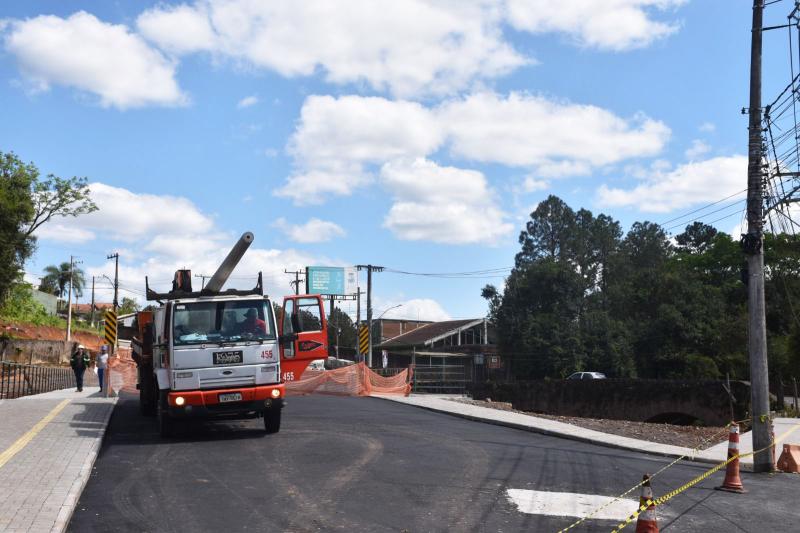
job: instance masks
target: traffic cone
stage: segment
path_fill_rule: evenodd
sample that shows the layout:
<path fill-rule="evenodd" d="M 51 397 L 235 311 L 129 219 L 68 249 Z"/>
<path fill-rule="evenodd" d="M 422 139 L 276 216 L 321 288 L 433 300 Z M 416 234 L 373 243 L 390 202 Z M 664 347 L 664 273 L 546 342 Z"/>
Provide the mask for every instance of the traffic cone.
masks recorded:
<path fill-rule="evenodd" d="M 735 456 L 737 457 L 730 461 L 727 465 L 725 478 L 723 484 L 715 489 L 737 493 L 745 493 L 746 491 L 742 484 L 739 472 L 739 460 L 738 456 L 739 450 L 739 426 L 735 423 L 731 423 L 729 436 L 728 459 Z"/>
<path fill-rule="evenodd" d="M 655 503 L 651 503 L 645 511 L 640 512 L 637 520 L 636 529 L 636 533 L 659 533 Z M 650 483 L 650 476 L 646 474 L 643 477 L 643 482 L 640 500 L 640 508 L 654 499 Z"/>

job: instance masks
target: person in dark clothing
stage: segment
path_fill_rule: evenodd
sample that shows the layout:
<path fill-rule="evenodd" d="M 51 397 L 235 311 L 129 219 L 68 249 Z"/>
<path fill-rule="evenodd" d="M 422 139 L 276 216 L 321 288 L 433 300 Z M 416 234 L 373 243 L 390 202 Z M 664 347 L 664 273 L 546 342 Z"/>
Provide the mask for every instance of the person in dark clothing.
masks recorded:
<path fill-rule="evenodd" d="M 88 352 L 84 346 L 79 344 L 73 351 L 70 362 L 72 368 L 76 378 L 77 392 L 82 391 L 83 385 L 83 376 L 90 363 L 90 357 Z"/>

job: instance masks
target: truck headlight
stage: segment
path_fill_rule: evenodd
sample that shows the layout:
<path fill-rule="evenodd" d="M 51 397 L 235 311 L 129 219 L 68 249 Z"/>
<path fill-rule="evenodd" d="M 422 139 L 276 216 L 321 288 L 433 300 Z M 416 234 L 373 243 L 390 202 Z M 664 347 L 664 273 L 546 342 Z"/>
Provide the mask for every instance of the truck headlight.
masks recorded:
<path fill-rule="evenodd" d="M 271 394 L 272 397 L 275 398 L 279 398 L 281 393 L 279 389 L 272 389 Z"/>
<path fill-rule="evenodd" d="M 183 406 L 185 402 L 185 401 L 184 397 L 180 396 L 179 396 L 175 398 L 175 404 L 178 406 Z"/>

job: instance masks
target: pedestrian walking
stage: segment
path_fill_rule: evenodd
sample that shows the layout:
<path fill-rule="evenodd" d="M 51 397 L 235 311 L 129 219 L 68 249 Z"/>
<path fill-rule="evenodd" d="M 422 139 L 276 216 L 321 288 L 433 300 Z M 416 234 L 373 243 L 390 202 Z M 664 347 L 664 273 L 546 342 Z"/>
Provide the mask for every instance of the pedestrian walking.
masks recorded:
<path fill-rule="evenodd" d="M 83 390 L 83 377 L 86 369 L 90 363 L 89 353 L 83 345 L 80 344 L 75 347 L 71 356 L 70 364 L 75 375 L 77 388 L 78 393 Z"/>
<path fill-rule="evenodd" d="M 106 375 L 106 371 L 108 364 L 108 348 L 106 345 L 102 345 L 100 354 L 97 357 L 96 362 L 97 372 L 100 390 L 100 391 L 104 391 L 104 382 Z"/>

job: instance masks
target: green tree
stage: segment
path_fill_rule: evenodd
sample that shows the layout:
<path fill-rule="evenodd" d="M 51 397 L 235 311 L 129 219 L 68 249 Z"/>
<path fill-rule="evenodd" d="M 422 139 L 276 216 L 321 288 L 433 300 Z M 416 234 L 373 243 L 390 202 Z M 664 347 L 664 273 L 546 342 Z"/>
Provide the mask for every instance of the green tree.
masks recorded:
<path fill-rule="evenodd" d="M 49 292 L 63 298 L 67 293 L 71 278 L 73 294 L 77 297 L 82 296 L 85 285 L 85 276 L 83 270 L 76 266 L 72 265 L 72 274 L 70 274 L 70 262 L 63 262 L 59 265 L 50 265 L 44 268 L 44 274 L 38 289 L 44 292 Z"/>
<path fill-rule="evenodd" d="M 127 314 L 134 313 L 140 310 L 140 305 L 134 299 L 127 297 L 123 297 L 118 313 L 119 314 Z"/>
<path fill-rule="evenodd" d="M 0 151 L 0 302 L 4 299 L 12 282 L 19 278 L 25 262 L 34 251 L 36 242 L 35 235 L 36 230 L 56 216 L 69 216 L 74 217 L 97 210 L 97 207 L 91 199 L 87 179 L 78 177 L 62 178 L 51 174 L 41 178 L 38 168 L 32 163 L 25 163 L 11 151 L 7 153 Z"/>
<path fill-rule="evenodd" d="M 355 324 L 347 313 L 343 312 L 339 307 L 334 307 L 333 314 L 328 317 L 328 345 L 330 346 L 331 353 L 335 353 L 335 346 L 339 346 L 340 357 L 345 358 L 353 354 L 355 349 L 357 336 Z M 337 331 L 338 333 L 338 344 L 337 341 Z"/>
<path fill-rule="evenodd" d="M 35 215 L 34 203 L 31 197 L 31 189 L 35 168 L 32 164 L 26 165 L 13 154 L 0 152 L 0 304 L 4 301 L 13 282 L 18 279 L 25 261 L 34 250 L 35 240 L 27 234 L 26 229 Z"/>

